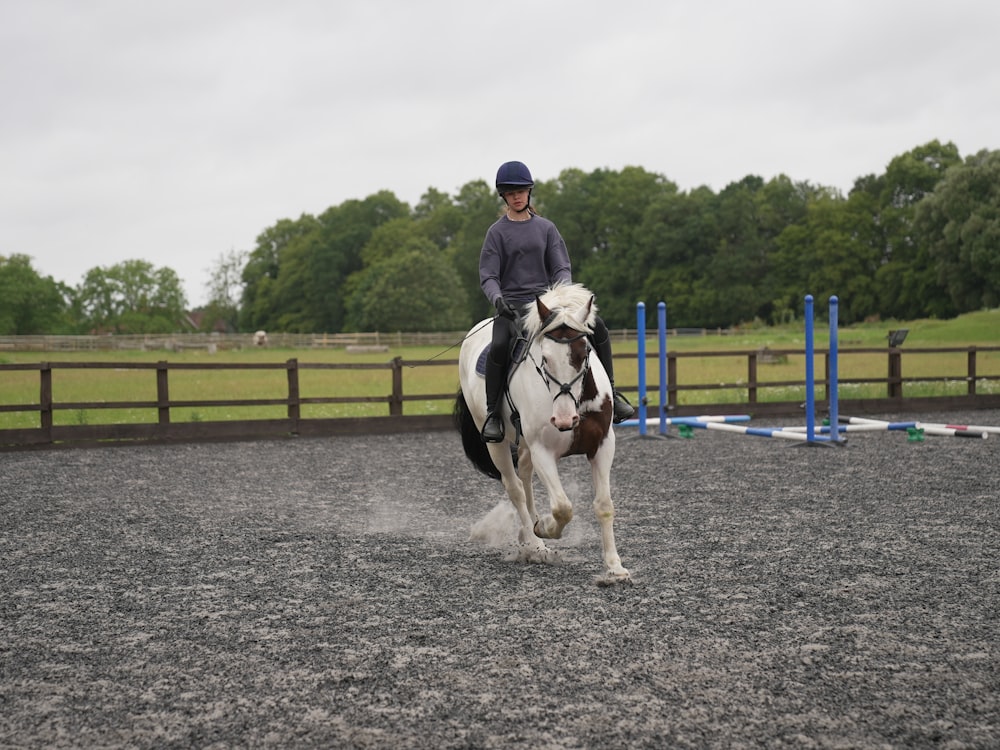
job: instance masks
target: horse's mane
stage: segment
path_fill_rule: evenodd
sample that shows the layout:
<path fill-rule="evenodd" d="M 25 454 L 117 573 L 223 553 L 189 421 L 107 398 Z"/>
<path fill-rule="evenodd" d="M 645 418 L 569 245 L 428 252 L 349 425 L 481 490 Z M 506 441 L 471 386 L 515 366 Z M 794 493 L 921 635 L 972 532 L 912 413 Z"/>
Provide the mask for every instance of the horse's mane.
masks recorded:
<path fill-rule="evenodd" d="M 568 325 L 579 330 L 580 323 L 576 318 L 581 310 L 586 307 L 593 297 L 593 293 L 581 284 L 575 283 L 559 283 L 539 295 L 539 299 L 553 314 L 545 321 L 540 319 L 536 305 L 530 305 L 529 310 L 523 320 L 524 327 L 531 338 L 562 325 Z M 584 322 L 588 333 L 592 333 L 598 306 L 594 303 L 590 308 L 588 316 Z"/>

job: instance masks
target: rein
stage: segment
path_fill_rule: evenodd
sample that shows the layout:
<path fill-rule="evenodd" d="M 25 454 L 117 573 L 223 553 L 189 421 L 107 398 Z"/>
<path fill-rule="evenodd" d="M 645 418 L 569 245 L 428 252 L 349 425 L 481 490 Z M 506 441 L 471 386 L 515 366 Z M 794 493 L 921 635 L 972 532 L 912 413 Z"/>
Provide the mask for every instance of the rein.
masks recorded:
<path fill-rule="evenodd" d="M 433 356 L 421 362 L 411 363 L 406 366 L 412 369 L 421 365 L 434 360 L 442 356 L 453 349 L 459 346 L 467 339 L 471 337 L 487 325 L 493 322 L 494 319 L 500 316 L 496 316 L 485 320 L 478 326 L 470 331 L 464 336 L 456 342 Z"/>

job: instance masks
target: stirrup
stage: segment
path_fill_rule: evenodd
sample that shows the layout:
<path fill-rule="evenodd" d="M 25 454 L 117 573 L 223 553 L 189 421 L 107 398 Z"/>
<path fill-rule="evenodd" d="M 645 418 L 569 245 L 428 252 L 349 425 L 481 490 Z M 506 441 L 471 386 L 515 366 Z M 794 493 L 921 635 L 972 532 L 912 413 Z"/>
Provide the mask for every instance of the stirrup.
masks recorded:
<path fill-rule="evenodd" d="M 635 416 L 634 409 L 625 397 L 616 390 L 613 390 L 613 423 L 618 424 Z"/>
<path fill-rule="evenodd" d="M 491 443 L 498 443 L 504 441 L 505 431 L 504 424 L 501 416 L 497 413 L 491 411 L 487 413 L 481 433 L 481 438 L 484 442 Z"/>

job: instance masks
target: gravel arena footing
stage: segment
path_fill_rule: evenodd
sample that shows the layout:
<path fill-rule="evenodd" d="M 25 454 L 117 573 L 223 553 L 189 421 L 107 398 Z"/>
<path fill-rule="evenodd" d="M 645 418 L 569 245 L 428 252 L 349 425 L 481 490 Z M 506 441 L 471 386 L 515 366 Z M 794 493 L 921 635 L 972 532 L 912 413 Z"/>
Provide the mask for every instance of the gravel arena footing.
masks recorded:
<path fill-rule="evenodd" d="M 899 432 L 853 433 L 844 447 L 807 446 L 774 439 L 700 431 L 691 438 L 643 438 L 620 428 L 612 483 L 619 550 L 635 584 L 599 588 L 600 550 L 586 460 L 570 457 L 560 467 L 576 511 L 552 565 L 517 563 L 513 520 L 500 484 L 479 475 L 465 459 L 457 433 L 0 452 L 0 748 L 224 748 L 233 747 L 424 748 L 1000 748 L 1000 611 L 1000 435 L 983 441 L 930 436 L 920 443 Z M 498 536 L 490 543 L 472 540 L 469 529 L 488 516 Z M 999 424 L 1000 411 L 948 415 L 951 421 Z"/>

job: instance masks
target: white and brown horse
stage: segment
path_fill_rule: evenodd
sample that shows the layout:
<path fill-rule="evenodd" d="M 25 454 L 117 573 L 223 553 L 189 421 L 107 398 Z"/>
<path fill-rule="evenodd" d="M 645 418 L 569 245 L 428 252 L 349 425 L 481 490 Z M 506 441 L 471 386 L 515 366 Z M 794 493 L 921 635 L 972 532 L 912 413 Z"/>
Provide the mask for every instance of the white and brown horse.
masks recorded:
<path fill-rule="evenodd" d="M 491 322 L 482 321 L 463 342 L 459 361 L 461 388 L 454 411 L 467 456 L 480 471 L 502 481 L 520 521 L 519 540 L 524 560 L 549 561 L 553 555 L 542 539 L 558 539 L 573 516 L 573 507 L 560 481 L 556 463 L 565 456 L 583 454 L 591 463 L 594 488 L 594 509 L 600 526 L 604 572 L 598 583 L 630 581 L 630 572 L 623 567 L 616 548 L 613 526 L 614 508 L 610 493 L 610 473 L 615 451 L 615 435 L 612 426 L 612 390 L 608 376 L 588 341 L 596 311 L 593 294 L 579 284 L 557 285 L 540 296 L 522 321 L 528 348 L 522 364 L 512 363 L 502 408 L 507 442 L 486 444 L 479 438 L 486 413 L 485 384 L 476 366 L 492 339 Z M 547 491 L 551 511 L 543 517 L 536 508 L 532 488 L 532 473 L 537 474 Z M 516 466 L 508 443 L 517 444 Z"/>

